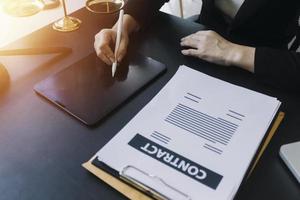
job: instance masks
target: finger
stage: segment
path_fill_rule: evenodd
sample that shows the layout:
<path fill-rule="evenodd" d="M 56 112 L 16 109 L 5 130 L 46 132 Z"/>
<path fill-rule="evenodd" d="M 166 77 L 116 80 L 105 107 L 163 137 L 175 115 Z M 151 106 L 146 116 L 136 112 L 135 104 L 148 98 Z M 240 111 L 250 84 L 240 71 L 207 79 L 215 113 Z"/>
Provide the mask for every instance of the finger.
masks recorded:
<path fill-rule="evenodd" d="M 110 60 L 111 63 L 114 62 L 115 58 L 114 60 L 114 55 L 110 47 L 106 44 L 103 45 L 103 44 L 99 47 L 98 48 L 97 44 L 95 44 L 95 49 L 98 56 L 99 57 L 101 58 L 104 57 Z"/>
<path fill-rule="evenodd" d="M 117 58 L 118 62 L 121 62 L 125 56 L 126 55 L 126 51 L 124 50 L 125 51 L 120 51 L 118 57 Z"/>
<path fill-rule="evenodd" d="M 204 32 L 203 34 L 204 31 L 198 31 L 198 32 L 191 34 L 182 38 L 181 41 L 192 38 L 193 39 L 200 39 L 198 38 L 204 35 Z"/>
<path fill-rule="evenodd" d="M 198 40 L 198 42 L 200 42 L 204 40 L 205 39 L 205 35 L 203 34 L 194 34 L 190 35 L 186 37 L 181 39 L 181 42 L 188 40 L 192 40 L 190 39 L 194 40 Z"/>
<path fill-rule="evenodd" d="M 115 57 L 113 52 L 109 45 L 106 45 L 102 47 L 101 50 L 104 55 L 113 63 L 115 61 Z"/>
<path fill-rule="evenodd" d="M 109 60 L 111 59 L 109 59 L 103 54 L 97 54 L 100 59 L 108 65 L 112 65 L 112 62 Z"/>
<path fill-rule="evenodd" d="M 185 39 L 187 40 L 183 40 L 180 44 L 182 46 L 187 47 L 198 48 L 200 41 L 195 39 Z"/>
<path fill-rule="evenodd" d="M 96 35 L 96 37 L 99 42 L 99 43 L 104 44 L 106 44 L 110 42 L 113 38 L 111 35 L 114 33 L 109 30 L 107 30 L 103 29 L 101 32 Z"/>
<path fill-rule="evenodd" d="M 111 42 L 112 43 L 115 43 L 115 36 L 114 31 L 107 30 L 103 30 L 95 36 L 95 38 L 94 47 L 97 53 L 98 54 L 103 53 L 109 58 L 113 61 L 114 59 L 114 55 L 110 47 Z"/>
<path fill-rule="evenodd" d="M 120 44 L 117 54 L 117 58 L 118 62 L 121 62 L 125 55 L 126 55 L 128 43 L 129 43 L 128 39 L 124 37 L 121 41 Z"/>
<path fill-rule="evenodd" d="M 190 38 L 195 36 L 195 33 L 194 33 L 192 34 L 191 34 L 182 38 L 181 37 L 181 41 L 183 41 Z"/>
<path fill-rule="evenodd" d="M 102 61 L 108 65 L 109 66 L 113 65 L 112 64 L 112 63 L 105 55 L 101 55 L 100 57 Z"/>
<path fill-rule="evenodd" d="M 95 40 L 94 45 L 94 50 L 95 50 L 97 55 L 101 54 L 100 53 L 100 47 L 98 46 L 100 46 L 97 40 Z"/>
<path fill-rule="evenodd" d="M 183 55 L 189 56 L 200 57 L 199 52 L 195 49 L 185 49 L 187 50 L 183 50 L 181 51 Z"/>

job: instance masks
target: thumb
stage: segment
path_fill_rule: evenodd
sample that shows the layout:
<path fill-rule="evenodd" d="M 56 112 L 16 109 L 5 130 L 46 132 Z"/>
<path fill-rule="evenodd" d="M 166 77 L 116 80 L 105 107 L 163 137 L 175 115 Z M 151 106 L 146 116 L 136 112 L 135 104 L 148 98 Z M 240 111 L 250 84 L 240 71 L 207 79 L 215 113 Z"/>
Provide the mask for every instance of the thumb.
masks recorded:
<path fill-rule="evenodd" d="M 123 34 L 120 42 L 120 44 L 117 54 L 117 61 L 120 62 L 121 62 L 125 55 L 126 55 L 127 51 L 128 43 L 129 43 L 129 39 L 127 35 L 124 35 L 123 37 Z"/>

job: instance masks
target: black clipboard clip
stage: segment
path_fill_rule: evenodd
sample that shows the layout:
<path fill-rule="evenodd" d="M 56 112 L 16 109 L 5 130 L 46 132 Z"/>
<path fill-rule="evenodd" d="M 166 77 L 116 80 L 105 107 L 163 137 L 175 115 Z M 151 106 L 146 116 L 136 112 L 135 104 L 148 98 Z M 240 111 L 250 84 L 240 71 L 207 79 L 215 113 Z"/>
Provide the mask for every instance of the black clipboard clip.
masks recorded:
<path fill-rule="evenodd" d="M 190 196 L 184 193 L 165 182 L 163 179 L 157 176 L 149 174 L 141 170 L 136 167 L 132 166 L 128 166 L 124 167 L 122 171 L 119 174 L 121 179 L 126 182 L 144 192 L 154 198 L 158 200 L 192 200 Z"/>

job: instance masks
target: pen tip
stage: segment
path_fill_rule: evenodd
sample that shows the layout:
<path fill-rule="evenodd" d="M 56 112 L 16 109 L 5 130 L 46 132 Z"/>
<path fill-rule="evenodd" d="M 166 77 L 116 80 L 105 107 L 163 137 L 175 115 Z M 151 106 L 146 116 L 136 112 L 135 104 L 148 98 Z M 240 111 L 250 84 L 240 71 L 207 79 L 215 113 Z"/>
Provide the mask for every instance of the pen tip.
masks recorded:
<path fill-rule="evenodd" d="M 112 66 L 112 77 L 114 77 L 116 70 L 116 62 L 114 62 Z"/>

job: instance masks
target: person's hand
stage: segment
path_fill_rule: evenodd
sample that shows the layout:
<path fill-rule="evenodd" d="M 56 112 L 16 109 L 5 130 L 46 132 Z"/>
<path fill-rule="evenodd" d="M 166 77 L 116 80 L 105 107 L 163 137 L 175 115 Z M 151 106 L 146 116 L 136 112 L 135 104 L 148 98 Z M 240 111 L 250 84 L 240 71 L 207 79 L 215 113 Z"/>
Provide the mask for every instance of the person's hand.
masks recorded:
<path fill-rule="evenodd" d="M 211 62 L 223 65 L 230 65 L 230 64 L 227 59 L 228 49 L 229 51 L 232 47 L 232 43 L 228 41 L 215 32 L 213 31 L 200 31 L 198 32 L 190 35 L 181 39 L 181 46 L 188 47 L 190 48 L 188 49 L 182 50 L 182 54 L 190 56 L 198 57 L 198 58 Z"/>
<path fill-rule="evenodd" d="M 118 51 L 116 54 L 116 58 L 115 59 L 114 50 L 111 48 L 115 46 L 116 39 L 117 35 L 117 31 L 113 28 L 111 29 L 102 29 L 99 33 L 95 35 L 95 39 L 94 46 L 97 56 L 104 62 L 108 65 L 112 65 L 112 64 L 117 58 L 117 62 L 121 62 L 127 51 L 127 47 L 129 42 L 129 37 L 127 32 L 123 30 L 122 34 Z"/>
<path fill-rule="evenodd" d="M 218 64 L 227 66 L 231 65 L 238 66 L 249 71 L 254 72 L 254 59 L 255 49 L 253 48 L 235 44 L 225 39 L 214 31 L 208 30 L 210 31 L 200 31 L 196 33 L 190 35 L 181 39 L 181 46 L 189 48 L 182 50 L 182 54 L 184 55 L 197 57 L 206 61 Z"/>
<path fill-rule="evenodd" d="M 110 29 L 103 29 L 98 33 L 95 36 L 95 38 L 94 47 L 98 57 L 108 65 L 112 65 L 112 64 L 117 58 L 117 62 L 121 62 L 124 57 L 125 56 L 127 51 L 127 47 L 129 43 L 129 35 L 133 32 L 135 32 L 139 30 L 140 26 L 136 20 L 131 16 L 127 14 L 126 13 L 123 17 L 122 34 L 118 51 L 115 58 L 113 47 L 114 49 L 117 35 L 117 23 Z"/>

